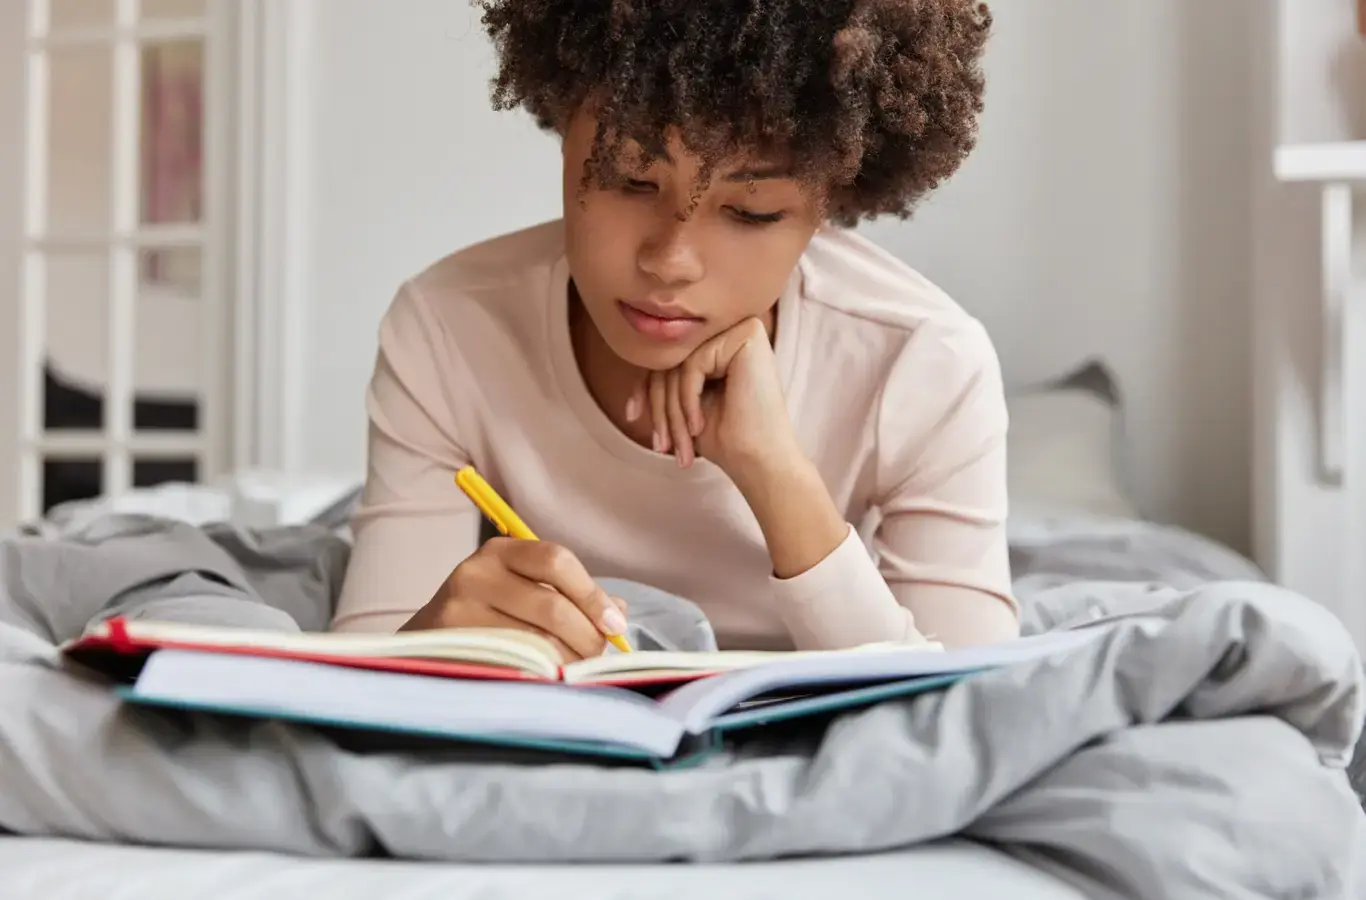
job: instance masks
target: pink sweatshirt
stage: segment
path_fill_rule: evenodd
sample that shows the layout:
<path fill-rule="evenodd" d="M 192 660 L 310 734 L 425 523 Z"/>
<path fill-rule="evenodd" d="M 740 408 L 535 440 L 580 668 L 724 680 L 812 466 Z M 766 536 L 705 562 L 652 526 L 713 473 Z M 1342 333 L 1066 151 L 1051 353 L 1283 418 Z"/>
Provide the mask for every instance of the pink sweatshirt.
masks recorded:
<path fill-rule="evenodd" d="M 355 548 L 333 626 L 337 630 L 394 631 L 428 600 L 471 545 L 479 514 L 452 481 L 455 470 L 472 462 L 541 538 L 568 546 L 595 576 L 635 579 L 698 603 L 726 647 L 827 648 L 928 636 L 952 645 L 1014 636 L 1016 625 L 1005 536 L 1007 415 L 998 360 L 983 327 L 919 274 L 852 231 L 824 229 L 810 245 L 778 303 L 775 351 L 795 431 L 851 526 L 846 541 L 815 567 L 788 580 L 775 578 L 759 527 L 739 492 L 719 468 L 701 459 L 689 470 L 622 435 L 592 398 L 578 370 L 570 339 L 562 223 L 552 222 L 478 244 L 439 261 L 403 285 L 380 326 L 378 358 L 366 399 L 370 422 L 367 482 L 354 525 Z"/>

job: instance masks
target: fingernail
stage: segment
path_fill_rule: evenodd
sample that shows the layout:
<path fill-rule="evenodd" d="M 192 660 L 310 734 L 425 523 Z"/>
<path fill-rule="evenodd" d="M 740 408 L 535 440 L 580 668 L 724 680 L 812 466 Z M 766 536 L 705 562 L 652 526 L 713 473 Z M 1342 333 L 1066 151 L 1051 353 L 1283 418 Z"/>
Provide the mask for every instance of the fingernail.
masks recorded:
<path fill-rule="evenodd" d="M 621 635 L 628 629 L 627 621 L 624 615 L 615 606 L 609 605 L 602 615 L 600 624 L 604 633 L 612 635 Z"/>
<path fill-rule="evenodd" d="M 703 417 L 699 414 L 697 414 L 692 417 L 690 425 L 690 431 L 692 436 L 696 437 L 700 435 L 703 429 Z"/>
<path fill-rule="evenodd" d="M 652 433 L 652 446 L 655 452 L 659 453 L 663 453 L 663 439 L 659 432 L 656 431 Z"/>
<path fill-rule="evenodd" d="M 639 418 L 641 410 L 641 402 L 639 397 L 633 395 L 627 402 L 625 409 L 625 415 L 628 422 L 634 422 Z"/>

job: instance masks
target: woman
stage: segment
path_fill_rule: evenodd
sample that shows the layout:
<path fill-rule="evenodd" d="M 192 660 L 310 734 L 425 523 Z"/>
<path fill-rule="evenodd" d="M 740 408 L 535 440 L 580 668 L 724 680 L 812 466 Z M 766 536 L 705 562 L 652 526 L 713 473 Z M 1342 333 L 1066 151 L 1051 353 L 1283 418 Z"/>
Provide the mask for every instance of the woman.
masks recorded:
<path fill-rule="evenodd" d="M 499 52 L 495 104 L 524 108 L 563 142 L 563 219 L 492 239 L 441 260 L 403 285 L 382 323 L 378 360 L 367 396 L 370 424 L 368 478 L 354 526 L 355 551 L 333 627 L 351 632 L 498 625 L 547 635 L 568 660 L 592 655 L 625 626 L 623 603 L 604 594 L 593 577 L 631 578 L 690 599 L 708 615 L 724 647 L 829 648 L 931 637 L 953 647 L 1017 634 L 1004 529 L 1006 408 L 997 357 L 983 328 L 927 280 L 847 227 L 880 214 L 902 215 L 957 169 L 974 145 L 984 83 L 979 61 L 991 21 L 985 6 L 962 0 L 486 0 L 483 20 Z M 478 513 L 452 483 L 455 470 L 474 464 L 543 540 L 492 539 L 463 561 L 451 554 L 475 532 Z M 872 556 L 854 526 L 876 514 Z"/>

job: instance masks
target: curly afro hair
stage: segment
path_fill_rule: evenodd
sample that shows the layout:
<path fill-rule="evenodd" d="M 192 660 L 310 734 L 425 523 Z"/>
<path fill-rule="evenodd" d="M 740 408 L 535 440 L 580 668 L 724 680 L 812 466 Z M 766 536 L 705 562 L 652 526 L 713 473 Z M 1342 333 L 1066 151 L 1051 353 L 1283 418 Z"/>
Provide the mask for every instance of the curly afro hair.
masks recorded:
<path fill-rule="evenodd" d="M 495 109 L 526 108 L 544 129 L 560 129 L 586 101 L 592 101 L 599 128 L 584 184 L 614 180 L 621 140 L 634 139 L 649 158 L 662 156 L 669 129 L 677 129 L 686 147 L 702 159 L 702 191 L 716 166 L 746 150 L 777 155 L 791 165 L 795 176 L 820 192 L 828 218 L 845 225 L 886 214 L 907 218 L 918 202 L 957 170 L 975 145 L 984 89 L 981 56 L 992 24 L 989 9 L 977 0 L 481 0 L 484 24 L 498 52 L 499 70 L 491 85 Z"/>

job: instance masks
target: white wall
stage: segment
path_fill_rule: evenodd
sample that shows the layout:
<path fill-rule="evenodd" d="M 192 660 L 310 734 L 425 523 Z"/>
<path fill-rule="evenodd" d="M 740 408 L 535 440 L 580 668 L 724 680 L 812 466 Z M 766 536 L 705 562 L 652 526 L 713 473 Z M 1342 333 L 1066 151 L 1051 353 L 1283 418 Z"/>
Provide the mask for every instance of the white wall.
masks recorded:
<path fill-rule="evenodd" d="M 990 326 L 1012 383 L 1024 384 L 1056 375 L 1088 356 L 1102 355 L 1116 368 L 1127 398 L 1132 479 L 1141 509 L 1155 518 L 1183 523 L 1245 548 L 1248 539 L 1249 311 L 1247 186 L 1251 176 L 1249 46 L 1239 0 L 1010 0 L 997 0 L 997 34 L 989 55 L 990 93 L 981 146 L 962 174 L 910 223 L 877 224 L 867 231 L 942 284 Z M 302 459 L 310 467 L 359 470 L 364 458 L 362 392 L 373 359 L 376 324 L 400 279 L 454 247 L 558 214 L 558 149 L 520 114 L 493 114 L 487 100 L 492 57 L 470 6 L 438 0 L 309 0 L 313 24 L 307 164 L 308 257 L 302 263 L 309 340 L 301 363 L 306 371 Z"/>
<path fill-rule="evenodd" d="M 1244 0 L 1016 0 L 992 4 L 999 27 L 989 54 L 988 107 L 979 151 L 912 224 L 878 224 L 867 230 L 946 288 L 957 300 L 983 318 L 998 344 L 1009 380 L 1017 385 L 1047 379 L 1086 356 L 1100 354 L 1114 366 L 1126 398 L 1131 482 L 1143 513 L 1180 523 L 1244 547 L 1249 537 L 1250 322 L 1248 237 L 1251 106 Z"/>
<path fill-rule="evenodd" d="M 300 465 L 351 472 L 363 466 L 365 423 L 361 396 L 374 358 L 377 322 L 403 278 L 458 247 L 560 214 L 558 146 L 521 114 L 495 114 L 490 108 L 487 82 L 492 73 L 492 50 L 482 33 L 472 4 L 442 0 L 398 0 L 380 5 L 370 0 L 314 0 L 302 21 L 310 23 L 312 126 L 306 133 L 306 220 L 303 227 L 310 248 L 301 281 L 306 285 L 305 336 L 326 335 L 326 339 L 306 340 Z"/>

